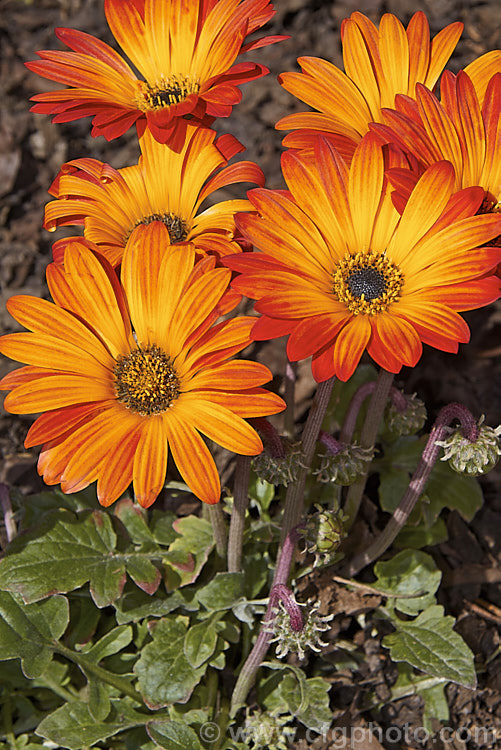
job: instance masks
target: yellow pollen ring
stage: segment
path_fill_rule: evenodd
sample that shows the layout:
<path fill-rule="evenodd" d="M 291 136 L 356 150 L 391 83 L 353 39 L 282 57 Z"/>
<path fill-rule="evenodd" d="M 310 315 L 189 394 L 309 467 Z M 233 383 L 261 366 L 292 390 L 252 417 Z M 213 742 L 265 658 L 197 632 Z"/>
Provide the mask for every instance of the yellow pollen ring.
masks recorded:
<path fill-rule="evenodd" d="M 171 74 L 166 78 L 162 77 L 152 85 L 144 82 L 140 82 L 140 91 L 137 103 L 139 108 L 143 111 L 156 110 L 171 106 L 179 103 L 183 101 L 191 94 L 200 92 L 200 82 L 189 77 L 176 74 Z"/>
<path fill-rule="evenodd" d="M 374 251 L 369 252 L 347 253 L 337 266 L 333 274 L 333 293 L 340 302 L 344 302 L 352 314 L 375 315 L 384 311 L 394 302 L 399 299 L 404 280 L 401 270 L 384 255 Z"/>
<path fill-rule="evenodd" d="M 139 347 L 127 355 L 118 357 L 114 369 L 116 399 L 125 405 L 125 407 L 144 416 L 149 416 L 166 411 L 174 400 L 179 396 L 180 383 L 170 358 L 158 345 L 150 345 L 143 348 Z"/>

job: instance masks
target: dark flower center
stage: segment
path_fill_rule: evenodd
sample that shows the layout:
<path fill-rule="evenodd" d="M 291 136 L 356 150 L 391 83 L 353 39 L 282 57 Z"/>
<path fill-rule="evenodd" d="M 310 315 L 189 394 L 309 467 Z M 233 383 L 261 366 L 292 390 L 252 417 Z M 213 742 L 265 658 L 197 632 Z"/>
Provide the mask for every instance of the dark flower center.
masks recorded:
<path fill-rule="evenodd" d="M 146 109 L 158 109 L 178 104 L 186 99 L 190 94 L 197 93 L 200 89 L 200 84 L 186 76 L 171 74 L 167 79 L 162 78 L 155 85 L 143 84 L 142 93 L 144 100 L 143 104 Z"/>
<path fill-rule="evenodd" d="M 366 300 L 371 301 L 380 297 L 386 290 L 386 283 L 385 278 L 379 270 L 373 268 L 367 267 L 355 271 L 347 278 L 347 287 L 354 297 L 360 299 L 363 295 Z"/>
<path fill-rule="evenodd" d="M 127 355 L 118 357 L 114 368 L 115 382 L 115 390 L 118 401 L 122 403 L 128 408 L 144 416 L 149 416 L 166 411 L 174 400 L 179 396 L 180 383 L 170 358 L 158 345 L 150 345 L 143 348 L 139 347 Z"/>
<path fill-rule="evenodd" d="M 385 254 L 370 251 L 366 253 L 347 253 L 343 259 L 339 262 L 333 274 L 333 291 L 338 300 L 345 303 L 352 314 L 365 314 L 374 315 L 387 309 L 392 302 L 398 300 L 403 283 L 403 275 L 399 268 L 387 258 Z"/>
<path fill-rule="evenodd" d="M 142 224 L 148 225 L 156 221 L 164 223 L 168 230 L 170 240 L 172 244 L 185 240 L 188 234 L 189 229 L 185 221 L 181 218 L 170 213 L 165 213 L 163 214 L 152 214 L 139 220 L 135 226 Z"/>

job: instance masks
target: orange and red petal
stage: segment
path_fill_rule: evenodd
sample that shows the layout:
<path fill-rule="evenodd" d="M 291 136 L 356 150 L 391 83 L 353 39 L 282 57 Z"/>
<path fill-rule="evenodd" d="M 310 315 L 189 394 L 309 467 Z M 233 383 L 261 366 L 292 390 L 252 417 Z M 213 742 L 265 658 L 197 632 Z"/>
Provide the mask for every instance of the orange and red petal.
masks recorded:
<path fill-rule="evenodd" d="M 83 422 L 91 419 L 98 413 L 109 409 L 115 401 L 110 400 L 108 401 L 93 402 L 65 407 L 51 411 L 46 412 L 36 419 L 29 429 L 24 442 L 25 447 L 28 448 L 60 438 L 65 433 L 73 431 L 80 426 Z"/>
<path fill-rule="evenodd" d="M 345 381 L 352 376 L 369 341 L 371 333 L 371 326 L 367 316 L 360 315 L 350 319 L 342 329 L 338 333 L 334 344 L 333 355 L 335 373 L 340 380 Z"/>
<path fill-rule="evenodd" d="M 220 390 L 199 390 L 196 395 L 201 399 L 224 407 L 240 417 L 248 418 L 264 416 L 279 413 L 285 409 L 285 403 L 281 397 L 273 393 L 262 388 L 251 388 L 241 392 L 227 392 Z"/>
<path fill-rule="evenodd" d="M 192 398 L 183 399 L 182 406 L 189 424 L 207 437 L 228 450 L 243 455 L 256 455 L 262 452 L 263 446 L 260 438 L 254 429 L 245 421 L 229 409 L 212 401 L 203 401 L 198 394 Z"/>
<path fill-rule="evenodd" d="M 272 373 L 264 364 L 243 360 L 232 360 L 209 366 L 199 371 L 182 385 L 183 392 L 191 392 L 200 389 L 240 390 L 260 386 L 272 379 Z"/>
<path fill-rule="evenodd" d="M 287 344 L 287 356 L 292 361 L 297 361 L 313 355 L 332 343 L 337 333 L 340 329 L 347 321 L 350 316 L 348 310 L 341 310 L 335 313 L 331 313 L 310 317 L 299 321 L 292 331 Z"/>
<path fill-rule="evenodd" d="M 107 401 L 115 397 L 112 382 L 93 379 L 81 375 L 65 374 L 56 374 L 37 378 L 36 380 L 17 387 L 7 395 L 4 404 L 5 409 L 17 414 L 25 414 L 42 412 L 82 403 L 98 401 Z"/>
<path fill-rule="evenodd" d="M 183 414 L 178 418 L 175 406 L 163 415 L 164 423 L 172 456 L 181 475 L 192 492 L 202 501 L 211 504 L 219 502 L 221 492 L 219 476 L 212 456 L 198 431 L 187 422 Z"/>
<path fill-rule="evenodd" d="M 142 507 L 148 507 L 155 501 L 164 485 L 167 467 L 168 449 L 167 437 L 162 414 L 148 417 L 141 426 L 140 435 L 135 452 L 133 468 L 133 482 L 135 495 L 138 502 Z"/>

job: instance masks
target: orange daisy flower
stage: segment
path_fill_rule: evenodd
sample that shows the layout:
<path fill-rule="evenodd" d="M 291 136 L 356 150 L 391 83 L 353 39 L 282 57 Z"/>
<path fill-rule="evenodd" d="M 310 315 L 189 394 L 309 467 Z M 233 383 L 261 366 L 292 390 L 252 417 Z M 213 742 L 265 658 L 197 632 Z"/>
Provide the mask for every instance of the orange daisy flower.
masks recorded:
<path fill-rule="evenodd" d="M 290 333 L 286 350 L 291 361 L 313 356 L 312 371 L 318 383 L 335 375 L 344 381 L 352 375 L 365 349 L 382 368 L 397 374 L 403 365 L 414 366 L 422 354 L 422 342 L 448 352 L 457 352 L 458 343 L 468 341 L 469 329 L 457 312 L 484 306 L 499 297 L 500 282 L 491 273 L 501 256 L 501 248 L 480 247 L 501 231 L 501 216 L 491 215 L 474 216 L 484 196 L 481 188 L 470 188 L 452 195 L 454 176 L 452 165 L 443 161 L 429 167 L 416 186 L 401 217 L 392 204 L 391 189 L 384 175 L 384 158 L 375 136 L 368 133 L 355 151 L 350 169 L 328 142 L 319 138 L 313 155 L 292 150 L 283 154 L 283 172 L 290 191 L 290 197 L 279 191 L 256 189 L 248 194 L 259 214 L 245 214 L 237 219 L 243 233 L 262 252 L 224 258 L 224 264 L 241 274 L 233 283 L 236 290 L 258 300 L 256 310 L 263 314 L 252 330 L 253 339 L 267 339 Z"/>
<path fill-rule="evenodd" d="M 155 141 L 147 131 L 140 140 L 141 156 L 137 165 L 117 170 L 106 164 L 91 158 L 76 159 L 65 164 L 49 191 L 58 199 L 46 205 L 44 227 L 52 232 L 60 225 L 84 225 L 84 238 L 95 244 L 97 248 L 114 266 L 120 263 L 127 240 L 137 226 L 159 221 L 167 227 L 171 244 L 193 244 L 198 253 L 218 256 L 238 252 L 240 248 L 235 234 L 234 213 L 249 210 L 253 208 L 247 200 L 229 200 L 218 203 L 197 214 L 201 204 L 215 190 L 236 182 L 243 181 L 264 185 L 264 176 L 260 168 L 252 162 L 246 161 L 227 166 L 228 158 L 243 147 L 233 136 L 223 136 L 215 141 L 215 132 L 189 125 L 182 150 L 176 152 Z M 54 257 L 59 260 L 66 242 L 56 243 Z"/>
<path fill-rule="evenodd" d="M 39 51 L 40 60 L 26 63 L 28 68 L 44 77 L 72 87 L 34 95 L 32 111 L 55 115 L 53 122 L 65 122 L 89 116 L 93 117 L 92 136 L 102 135 L 108 140 L 118 137 L 136 122 L 140 136 L 147 127 L 157 141 L 175 146 L 182 143 L 186 116 L 209 125 L 215 117 L 226 117 L 242 97 L 238 85 L 268 74 L 266 66 L 251 62 L 234 63 L 238 54 L 288 38 L 284 36 L 266 37 L 244 44 L 246 37 L 264 25 L 276 13 L 268 0 L 155 0 L 105 0 L 105 14 L 114 37 L 145 80 L 138 79 L 129 65 L 108 45 L 86 33 L 65 28 L 55 29 L 56 37 L 74 51 Z"/>
<path fill-rule="evenodd" d="M 463 29 L 463 23 L 454 23 L 441 30 L 431 42 L 429 24 L 423 12 L 418 11 L 412 17 L 406 30 L 393 14 L 383 14 L 378 29 L 363 13 L 355 12 L 342 23 L 341 32 L 345 73 L 330 62 L 314 57 L 302 57 L 298 59 L 303 73 L 286 72 L 280 75 L 278 79 L 285 89 L 317 111 L 296 113 L 280 119 L 276 126 L 278 130 L 297 130 L 284 138 L 283 145 L 294 148 L 312 148 L 315 138 L 321 135 L 327 138 L 348 161 L 372 121 L 380 122 L 382 107 L 393 107 L 396 93 L 414 95 L 415 83 L 420 82 L 432 89 L 453 51 Z"/>
<path fill-rule="evenodd" d="M 252 456 L 263 451 L 260 437 L 243 418 L 267 415 L 283 410 L 283 399 L 259 387 L 272 378 L 266 366 L 243 360 L 229 361 L 229 357 L 248 345 L 253 318 L 234 318 L 214 325 L 217 305 L 228 285 L 231 271 L 223 268 L 201 269 L 214 261 L 210 258 L 195 265 L 195 248 L 170 246 L 165 225 L 158 223 L 140 227 L 126 247 L 122 267 L 122 289 L 111 266 L 78 241 L 67 245 L 63 266 L 48 279 L 55 304 L 35 297 L 15 296 L 7 304 L 12 315 L 32 332 L 11 334 L 0 338 L 0 351 L 29 365 L 4 376 L 0 388 L 12 390 L 5 399 L 5 408 L 14 413 L 44 412 L 30 428 L 25 443 L 26 447 L 44 443 L 37 467 L 48 485 L 60 483 L 64 493 L 76 492 L 96 480 L 99 503 L 110 506 L 133 482 L 138 502 L 145 508 L 152 504 L 164 485 L 169 448 L 179 471 L 194 494 L 206 503 L 218 503 L 221 488 L 215 464 L 201 434 L 236 453 Z"/>
<path fill-rule="evenodd" d="M 416 88 L 416 102 L 405 97 L 396 97 L 396 110 L 385 108 L 382 112 L 384 124 L 374 124 L 369 127 L 381 137 L 382 142 L 394 143 L 411 155 L 413 161 L 417 166 L 415 170 L 391 169 L 388 174 L 397 194 L 395 198 L 397 207 L 402 209 L 420 175 L 429 166 L 440 160 L 447 160 L 453 165 L 455 177 L 454 190 L 474 186 L 482 187 L 485 195 L 481 212 L 501 211 L 501 142 L 499 136 L 501 120 L 501 71 L 492 76 L 486 87 L 480 82 L 478 91 L 466 72 L 462 71 L 456 76 L 449 72 L 444 73 L 441 82 L 441 102 L 428 90 L 419 83 Z"/>

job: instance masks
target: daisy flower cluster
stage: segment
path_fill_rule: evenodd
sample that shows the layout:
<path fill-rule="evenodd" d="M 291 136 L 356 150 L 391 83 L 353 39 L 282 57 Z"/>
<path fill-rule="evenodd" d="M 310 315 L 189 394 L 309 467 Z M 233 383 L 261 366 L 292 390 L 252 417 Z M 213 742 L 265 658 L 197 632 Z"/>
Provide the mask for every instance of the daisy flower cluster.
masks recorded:
<path fill-rule="evenodd" d="M 501 161 L 500 156 L 501 51 L 486 53 L 457 74 L 444 70 L 460 36 L 463 24 L 453 23 L 432 38 L 425 14 L 417 11 L 406 28 L 393 14 L 385 14 L 377 25 L 357 11 L 342 26 L 344 72 L 330 62 L 312 57 L 299 58 L 301 72 L 282 73 L 279 83 L 313 110 L 282 117 L 276 129 L 290 131 L 283 140 L 282 170 L 287 189 L 266 190 L 262 170 L 250 161 L 228 162 L 244 148 L 231 134 L 216 136 L 217 118 L 229 116 L 242 97 L 239 86 L 269 72 L 261 63 L 238 61 L 239 55 L 287 38 L 255 35 L 275 13 L 269 0 L 104 0 L 109 28 L 128 60 L 102 41 L 80 31 L 58 28 L 55 36 L 70 50 L 42 51 L 28 69 L 67 87 L 35 95 L 32 111 L 53 115 L 54 123 L 92 117 L 92 135 L 113 139 L 136 126 L 141 155 L 137 164 L 119 169 L 89 157 L 64 163 L 50 190 L 44 225 L 51 232 L 64 225 L 83 228 L 83 233 L 55 242 L 47 279 L 53 302 L 26 296 L 12 297 L 7 309 L 29 331 L 1 337 L 0 352 L 25 364 L 1 380 L 9 412 L 41 414 L 27 433 L 26 446 L 42 445 L 38 468 L 46 482 L 73 493 L 96 481 L 99 502 L 110 506 L 133 482 L 136 499 L 145 508 L 153 503 L 164 485 L 169 453 L 190 490 L 205 503 L 218 503 L 221 490 L 217 469 L 204 437 L 240 455 L 255 456 L 264 449 L 257 431 L 245 420 L 276 414 L 285 408 L 281 397 L 263 388 L 273 374 L 262 364 L 232 357 L 252 341 L 288 336 L 287 354 L 291 362 L 311 357 L 315 381 L 351 378 L 364 352 L 390 374 L 418 363 L 424 343 L 450 353 L 469 340 L 469 328 L 459 313 L 492 303 L 499 297 Z M 221 187 L 242 182 L 256 185 L 245 199 L 222 201 L 202 210 L 203 201 Z M 254 300 L 259 317 L 232 315 L 243 295 Z"/>

